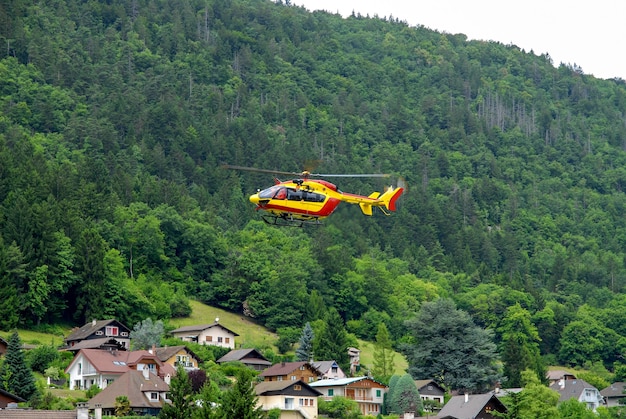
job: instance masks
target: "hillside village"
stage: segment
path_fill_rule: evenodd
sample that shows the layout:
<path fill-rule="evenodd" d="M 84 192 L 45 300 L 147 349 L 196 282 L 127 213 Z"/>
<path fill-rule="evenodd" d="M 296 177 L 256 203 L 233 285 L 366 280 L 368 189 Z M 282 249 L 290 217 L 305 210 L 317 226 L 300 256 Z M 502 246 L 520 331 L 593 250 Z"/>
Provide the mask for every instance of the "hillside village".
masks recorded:
<path fill-rule="evenodd" d="M 158 417 L 164 405 L 173 403 L 169 396 L 171 383 L 177 373 L 191 374 L 204 368 L 203 362 L 188 344 L 194 344 L 223 349 L 223 355 L 214 361 L 218 365 L 239 364 L 255 373 L 254 389 L 257 406 L 263 412 L 274 411 L 279 419 L 293 418 L 310 419 L 321 417 L 318 408 L 320 401 L 327 402 L 337 398 L 345 398 L 355 402 L 362 417 L 378 417 L 382 414 L 395 414 L 402 418 L 435 417 L 452 419 L 477 418 L 492 418 L 494 411 L 506 414 L 507 406 L 501 399 L 519 393 L 522 389 L 502 389 L 497 387 L 484 394 L 459 394 L 444 388 L 432 378 L 427 377 L 413 381 L 415 391 L 422 403 L 419 408 L 403 412 L 388 412 L 386 405 L 390 386 L 362 373 L 358 348 L 345 348 L 350 355 L 350 369 L 344 372 L 335 360 L 283 361 L 273 364 L 255 348 L 237 348 L 237 332 L 219 323 L 219 318 L 211 323 L 180 327 L 168 332 L 181 343 L 174 346 L 153 346 L 149 349 L 133 350 L 131 338 L 133 331 L 115 319 L 90 321 L 65 337 L 64 345 L 58 350 L 71 353 L 72 358 L 64 372 L 67 379 L 53 382 L 48 378 L 48 386 L 60 385 L 71 390 L 87 390 L 96 388 L 101 390 L 87 400 L 76 403 L 75 409 L 62 411 L 31 410 L 23 407 L 25 400 L 4 390 L 0 390 L 0 418 L 29 418 L 82 419 L 107 417 L 119 414 L 119 396 L 125 396 L 128 402 L 128 415 Z M 626 383 L 614 383 L 601 391 L 569 371 L 555 370 L 548 372 L 549 388 L 559 395 L 559 403 L 576 400 L 594 412 L 601 406 L 610 407 L 622 405 Z M 0 356 L 7 353 L 8 342 L 0 337 Z M 24 345 L 22 350 L 33 350 L 32 346 Z"/>

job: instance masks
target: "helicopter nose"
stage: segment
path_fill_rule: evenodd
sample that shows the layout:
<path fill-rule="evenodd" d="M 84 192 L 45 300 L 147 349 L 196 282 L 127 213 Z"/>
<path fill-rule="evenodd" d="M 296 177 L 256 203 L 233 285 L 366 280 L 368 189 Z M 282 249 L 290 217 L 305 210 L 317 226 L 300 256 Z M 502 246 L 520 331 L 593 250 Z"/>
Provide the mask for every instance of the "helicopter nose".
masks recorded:
<path fill-rule="evenodd" d="M 258 205 L 259 201 L 259 194 L 254 194 L 249 197 L 250 202 L 254 204 Z"/>

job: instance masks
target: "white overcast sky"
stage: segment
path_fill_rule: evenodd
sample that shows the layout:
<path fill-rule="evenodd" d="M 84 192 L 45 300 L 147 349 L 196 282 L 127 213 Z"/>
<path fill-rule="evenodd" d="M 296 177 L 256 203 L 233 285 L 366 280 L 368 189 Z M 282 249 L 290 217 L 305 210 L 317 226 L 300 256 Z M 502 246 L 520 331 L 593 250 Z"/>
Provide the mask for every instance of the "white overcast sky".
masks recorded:
<path fill-rule="evenodd" d="M 504 44 L 513 44 L 528 52 L 532 51 L 536 54 L 549 53 L 556 67 L 561 63 L 580 65 L 584 73 L 600 78 L 620 77 L 626 81 L 626 0 L 526 0 L 522 1 L 490 0 L 292 0 L 292 4 L 303 6 L 310 11 L 324 10 L 347 17 L 354 11 L 364 16 L 394 17 L 406 22 L 411 26 L 422 25 L 431 29 L 452 34 L 463 33 L 470 39 L 499 41 Z"/>

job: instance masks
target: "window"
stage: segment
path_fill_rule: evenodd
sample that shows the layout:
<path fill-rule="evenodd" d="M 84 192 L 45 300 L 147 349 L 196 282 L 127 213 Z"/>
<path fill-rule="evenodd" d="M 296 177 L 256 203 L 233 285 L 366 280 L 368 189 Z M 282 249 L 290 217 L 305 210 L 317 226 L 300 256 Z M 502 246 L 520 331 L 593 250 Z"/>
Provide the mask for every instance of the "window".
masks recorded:
<path fill-rule="evenodd" d="M 278 376 L 277 379 L 277 381 L 283 381 L 283 376 Z"/>
<path fill-rule="evenodd" d="M 212 336 L 206 336 L 205 339 L 207 342 L 212 342 Z"/>
<path fill-rule="evenodd" d="M 81 375 L 82 373 L 82 363 L 78 363 L 78 374 Z"/>
<path fill-rule="evenodd" d="M 328 389 L 328 396 L 334 396 L 334 389 Z"/>
<path fill-rule="evenodd" d="M 286 397 L 285 400 L 285 409 L 288 410 L 292 410 L 294 407 L 294 399 L 292 398 Z"/>
<path fill-rule="evenodd" d="M 229 344 L 230 338 L 226 337 L 227 338 L 224 338 L 225 343 L 228 344 Z"/>
<path fill-rule="evenodd" d="M 217 340 L 218 343 L 222 343 L 223 339 L 222 337 L 218 337 Z"/>
<path fill-rule="evenodd" d="M 333 366 L 331 370 L 332 372 L 332 373 L 336 374 L 338 372 L 338 368 L 337 366 Z"/>
<path fill-rule="evenodd" d="M 294 375 L 292 375 L 291 378 L 292 381 L 296 381 L 297 379 L 298 378 Z"/>
<path fill-rule="evenodd" d="M 150 395 L 150 400 L 153 401 L 158 401 L 159 397 L 158 398 L 158 393 L 156 392 L 151 392 Z"/>
<path fill-rule="evenodd" d="M 376 397 L 379 398 L 380 398 L 382 394 L 381 395 L 381 391 L 382 390 L 378 389 L 376 391 Z"/>
<path fill-rule="evenodd" d="M 300 391 L 302 390 L 301 385 L 294 385 L 294 390 L 296 391 Z"/>
<path fill-rule="evenodd" d="M 122 332 L 119 334 L 123 337 L 128 337 L 129 333 L 127 332 Z"/>
<path fill-rule="evenodd" d="M 104 334 L 104 332 L 100 330 L 99 330 L 95 332 L 95 335 L 100 336 Z"/>
<path fill-rule="evenodd" d="M 106 326 L 106 335 L 109 336 L 118 336 L 119 331 L 118 327 L 112 326 Z"/>

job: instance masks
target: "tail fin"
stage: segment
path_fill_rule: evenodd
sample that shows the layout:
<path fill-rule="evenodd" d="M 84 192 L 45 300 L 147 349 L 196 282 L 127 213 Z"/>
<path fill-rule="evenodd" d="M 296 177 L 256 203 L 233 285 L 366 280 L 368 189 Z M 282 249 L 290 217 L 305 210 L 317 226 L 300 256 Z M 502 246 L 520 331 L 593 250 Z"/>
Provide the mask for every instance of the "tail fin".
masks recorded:
<path fill-rule="evenodd" d="M 396 188 L 395 189 L 391 186 L 378 198 L 383 201 L 385 208 L 390 211 L 396 211 L 396 200 L 400 197 L 404 190 L 402 187 Z"/>
<path fill-rule="evenodd" d="M 370 203 L 361 202 L 359 205 L 363 214 L 368 216 L 372 216 L 372 207 L 375 206 L 379 207 L 386 215 L 390 214 L 385 210 L 392 211 L 396 211 L 396 201 L 400 196 L 404 190 L 403 188 L 397 188 L 389 187 L 382 195 L 378 192 L 375 192 L 369 195 L 367 198 L 378 199 L 378 202 Z M 385 209 L 381 208 L 384 207 Z"/>

